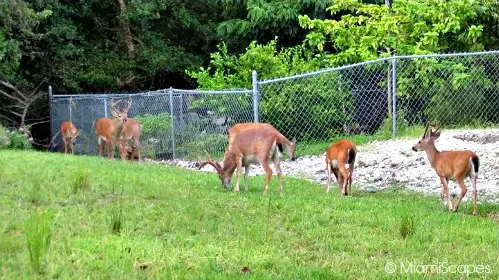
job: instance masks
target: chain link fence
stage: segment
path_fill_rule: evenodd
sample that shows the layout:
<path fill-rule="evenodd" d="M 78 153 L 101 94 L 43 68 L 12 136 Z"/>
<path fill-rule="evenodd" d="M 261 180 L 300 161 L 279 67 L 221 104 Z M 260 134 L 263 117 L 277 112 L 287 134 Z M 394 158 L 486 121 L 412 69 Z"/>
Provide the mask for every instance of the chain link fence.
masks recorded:
<path fill-rule="evenodd" d="M 97 119 L 103 117 L 111 117 L 111 102 L 119 103 L 131 101 L 131 108 L 128 114 L 128 118 L 135 118 L 142 125 L 141 138 L 141 156 L 156 159 L 184 158 L 195 159 L 199 156 L 205 156 L 204 151 L 219 153 L 225 149 L 227 142 L 226 132 L 231 125 L 240 122 L 248 122 L 253 121 L 253 110 L 250 106 L 252 98 L 252 90 L 208 91 L 200 91 L 168 89 L 163 90 L 130 94 L 96 94 L 74 95 L 51 95 L 51 134 L 56 135 L 62 122 L 71 121 L 81 131 L 75 146 L 76 153 L 94 155 L 98 154 L 98 145 L 94 126 Z M 63 146 L 61 137 L 57 137 L 54 141 L 57 150 L 61 150 Z"/>
<path fill-rule="evenodd" d="M 110 100 L 132 100 L 132 105 L 129 116 L 138 119 L 142 126 L 141 152 L 144 157 L 159 159 L 179 158 L 196 159 L 206 151 L 215 155 L 221 155 L 227 145 L 227 129 L 235 123 L 257 121 L 271 123 L 286 136 L 302 142 L 328 142 L 332 137 L 362 134 L 386 133 L 396 135 L 398 130 L 437 120 L 445 127 L 486 126 L 499 124 L 499 51 L 438 55 L 404 56 L 391 57 L 309 73 L 259 82 L 255 71 L 253 75 L 253 88 L 219 91 L 181 90 L 173 89 L 127 94 L 50 95 L 52 135 L 56 134 L 62 121 L 70 120 L 82 131 L 76 145 L 76 152 L 83 154 L 97 154 L 97 142 L 93 124 L 98 117 L 110 117 Z M 56 142 L 60 150 L 63 142 L 59 138 Z"/>

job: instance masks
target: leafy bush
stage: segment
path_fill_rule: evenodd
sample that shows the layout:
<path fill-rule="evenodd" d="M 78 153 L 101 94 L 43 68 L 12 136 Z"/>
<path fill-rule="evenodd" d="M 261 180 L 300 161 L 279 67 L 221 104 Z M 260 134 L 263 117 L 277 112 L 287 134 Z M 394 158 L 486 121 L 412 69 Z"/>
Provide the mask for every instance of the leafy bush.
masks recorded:
<path fill-rule="evenodd" d="M 26 137 L 16 130 L 14 130 L 9 132 L 10 142 L 9 146 L 8 147 L 9 149 L 28 150 L 32 148 L 31 142 Z"/>
<path fill-rule="evenodd" d="M 490 110 L 494 111 L 498 108 L 490 108 L 486 95 L 494 88 L 493 75 L 488 74 L 484 66 L 476 63 L 476 58 L 459 58 L 459 60 L 440 60 L 432 59 L 402 61 L 402 65 L 398 80 L 398 89 L 397 93 L 401 108 L 411 124 L 423 124 L 429 121 L 437 121 L 447 126 L 460 126 L 470 124 L 488 122 L 490 117 L 485 113 Z"/>
<path fill-rule="evenodd" d="M 169 140 L 170 139 L 169 134 L 171 130 L 171 117 L 169 113 L 160 113 L 155 115 L 147 114 L 140 116 L 135 117 L 142 127 L 141 134 L 141 156 L 151 158 L 155 158 L 158 152 L 165 152 L 165 149 L 171 149 L 171 144 Z"/>
<path fill-rule="evenodd" d="M 134 117 L 142 126 L 141 135 L 150 135 L 158 133 L 165 133 L 171 129 L 171 117 L 169 113 L 160 113 L 155 115 L 147 114 L 140 116 Z"/>
<path fill-rule="evenodd" d="M 348 89 L 347 85 L 338 72 L 330 72 L 310 77 L 302 78 L 298 80 L 287 81 L 276 84 L 266 84 L 261 86 L 264 93 L 261 102 L 261 112 L 263 121 L 273 124 L 278 130 L 289 138 L 294 136 L 299 140 L 322 139 L 327 139 L 340 133 L 340 129 L 342 125 L 351 121 L 351 116 L 343 109 L 351 107 L 353 102 L 351 93 Z"/>

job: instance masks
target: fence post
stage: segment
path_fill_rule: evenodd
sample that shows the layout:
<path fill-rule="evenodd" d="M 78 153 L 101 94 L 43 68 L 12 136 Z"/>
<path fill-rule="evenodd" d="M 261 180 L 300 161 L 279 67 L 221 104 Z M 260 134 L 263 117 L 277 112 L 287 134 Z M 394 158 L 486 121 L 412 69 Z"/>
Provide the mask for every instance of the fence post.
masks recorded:
<path fill-rule="evenodd" d="M 52 134 L 53 126 L 53 118 L 52 101 L 52 97 L 53 99 L 52 92 L 52 88 L 49 84 L 48 90 L 49 112 L 49 131 L 50 139 L 54 138 L 53 137 L 53 132 Z M 48 151 L 49 150 L 50 152 L 51 148 L 50 146 L 54 144 L 53 143 L 49 143 Z"/>
<path fill-rule="evenodd" d="M 170 106 L 171 124 L 171 133 L 172 151 L 172 157 L 175 158 L 176 158 L 175 150 L 175 146 L 174 127 L 174 121 L 173 102 L 173 89 L 171 86 L 169 89 L 169 100 Z"/>
<path fill-rule="evenodd" d="M 392 85 L 391 84 L 392 90 L 392 137 L 395 137 L 397 132 L 397 117 L 396 96 L 396 87 L 397 83 L 396 68 L 396 59 L 394 56 L 392 59 L 392 81 L 391 79 Z"/>
<path fill-rule="evenodd" d="M 69 118 L 70 122 L 74 122 L 72 120 L 72 96 L 70 96 L 69 101 Z"/>
<path fill-rule="evenodd" d="M 257 73 L 254 69 L 252 72 L 252 88 L 253 102 L 253 106 L 254 122 L 259 122 L 259 89 L 258 84 Z"/>
<path fill-rule="evenodd" d="M 104 112 L 105 118 L 108 118 L 107 102 L 107 98 L 105 98 L 103 99 L 104 103 Z"/>

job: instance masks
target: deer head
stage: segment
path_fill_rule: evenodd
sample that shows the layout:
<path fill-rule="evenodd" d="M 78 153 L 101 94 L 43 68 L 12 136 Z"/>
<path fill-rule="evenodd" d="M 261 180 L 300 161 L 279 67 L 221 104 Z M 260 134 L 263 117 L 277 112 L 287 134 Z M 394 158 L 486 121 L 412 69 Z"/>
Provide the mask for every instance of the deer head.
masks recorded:
<path fill-rule="evenodd" d="M 415 151 L 422 151 L 427 150 L 430 146 L 434 145 L 434 141 L 439 138 L 441 130 L 440 129 L 440 125 L 438 124 L 432 124 L 428 123 L 426 126 L 425 131 L 421 139 L 419 140 L 417 144 L 411 148 Z"/>
<path fill-rule="evenodd" d="M 210 155 L 205 151 L 208 157 L 208 161 L 200 162 L 199 165 L 198 170 L 199 170 L 204 167 L 204 166 L 209 165 L 213 166 L 218 174 L 223 186 L 227 189 L 229 189 L 232 175 L 232 172 L 226 172 L 226 170 L 217 162 L 213 161 Z M 225 168 L 225 163 L 224 166 Z"/>
<path fill-rule="evenodd" d="M 128 113 L 131 107 L 131 100 L 130 98 L 127 102 L 127 106 L 123 109 L 118 109 L 117 106 L 118 103 L 113 100 L 115 99 L 111 99 L 110 103 L 111 109 L 111 114 L 113 117 L 121 122 L 126 122 L 128 117 Z"/>

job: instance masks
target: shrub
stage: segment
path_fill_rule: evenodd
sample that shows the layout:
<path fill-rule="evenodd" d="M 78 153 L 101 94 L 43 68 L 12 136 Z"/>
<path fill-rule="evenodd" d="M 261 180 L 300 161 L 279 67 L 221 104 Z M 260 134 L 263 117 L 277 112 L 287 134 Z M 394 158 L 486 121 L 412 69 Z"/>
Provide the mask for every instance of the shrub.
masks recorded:
<path fill-rule="evenodd" d="M 14 130 L 9 132 L 10 143 L 8 147 L 10 149 L 24 150 L 28 150 L 32 148 L 31 142 L 26 137 L 16 130 Z"/>

